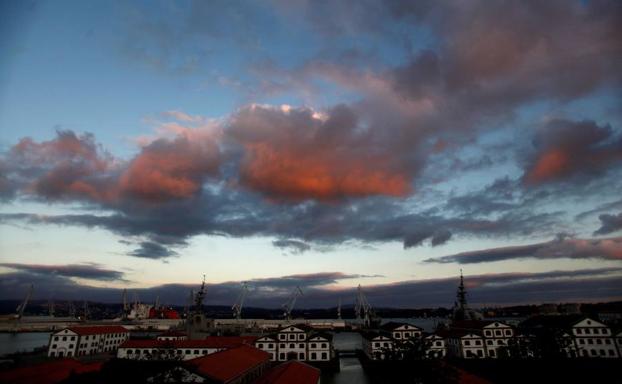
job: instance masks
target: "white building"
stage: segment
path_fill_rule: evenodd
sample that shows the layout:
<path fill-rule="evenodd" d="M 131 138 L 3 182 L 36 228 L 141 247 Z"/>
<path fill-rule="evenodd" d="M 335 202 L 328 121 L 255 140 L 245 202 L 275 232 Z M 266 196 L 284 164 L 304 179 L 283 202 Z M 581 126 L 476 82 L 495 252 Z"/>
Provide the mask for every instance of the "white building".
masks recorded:
<path fill-rule="evenodd" d="M 48 350 L 48 357 L 66 357 L 90 355 L 107 352 L 116 351 L 118 347 L 129 338 L 129 330 L 121 326 L 76 326 L 63 329 L 51 334 Z"/>
<path fill-rule="evenodd" d="M 117 358 L 125 359 L 146 360 L 188 360 L 244 345 L 253 345 L 257 337 L 243 336 L 210 336 L 206 338 L 198 340 L 164 340 L 144 339 L 128 340 L 121 345 L 118 349 Z"/>
<path fill-rule="evenodd" d="M 276 361 L 278 354 L 278 347 L 277 337 L 279 336 L 273 335 L 268 335 L 260 337 L 256 340 L 254 346 L 259 349 L 264 351 L 270 354 L 270 361 Z"/>
<path fill-rule="evenodd" d="M 611 358 L 615 358 L 619 357 L 618 349 L 610 328 L 604 324 L 589 318 L 585 318 L 572 325 L 571 332 L 574 339 L 577 350 L 579 356 L 588 357 Z"/>
<path fill-rule="evenodd" d="M 381 326 L 381 329 L 390 333 L 393 338 L 397 341 L 404 341 L 414 337 L 419 338 L 422 334 L 422 329 L 416 326 L 407 323 L 389 322 Z"/>
<path fill-rule="evenodd" d="M 185 332 L 175 331 L 168 331 L 161 334 L 156 337 L 157 340 L 187 340 L 188 338 L 186 333 Z"/>
<path fill-rule="evenodd" d="M 307 357 L 308 355 L 308 361 L 330 361 L 334 356 L 334 351 L 332 341 L 332 335 L 328 334 L 320 333 L 310 334 L 307 345 L 308 345 Z"/>
<path fill-rule="evenodd" d="M 482 358 L 486 358 L 486 352 L 483 338 L 475 332 L 457 329 L 452 329 L 441 334 L 446 338 L 448 355 L 465 359 Z"/>
<path fill-rule="evenodd" d="M 278 354 L 277 359 L 278 361 L 297 360 L 305 361 L 307 357 L 306 355 L 307 327 L 300 325 L 295 326 L 289 326 L 282 329 L 277 333 L 278 345 Z"/>
<path fill-rule="evenodd" d="M 367 357 L 372 360 L 382 360 L 386 359 L 388 354 L 394 350 L 394 341 L 390 334 L 385 332 L 367 332 L 362 335 L 363 339 L 362 343 L 363 351 Z"/>
<path fill-rule="evenodd" d="M 456 321 L 452 323 L 451 328 L 468 332 L 473 332 L 483 337 L 485 348 L 485 356 L 489 358 L 498 358 L 502 349 L 506 353 L 510 353 L 507 348 L 510 343 L 510 340 L 515 337 L 515 331 L 510 325 L 497 321 L 473 320 L 469 320 L 467 321 Z"/>
<path fill-rule="evenodd" d="M 615 336 L 615 340 L 618 350 L 618 356 L 621 357 L 622 357 L 622 331 L 618 331 Z"/>
<path fill-rule="evenodd" d="M 262 336 L 255 341 L 254 346 L 270 354 L 272 361 L 281 361 L 294 360 L 314 362 L 329 361 L 333 359 L 335 355 L 331 335 L 320 332 L 315 332 L 303 325 L 292 325 L 283 328 L 275 334 Z"/>
<path fill-rule="evenodd" d="M 447 351 L 446 342 L 444 338 L 436 334 L 433 334 L 425 337 L 426 344 L 428 345 L 426 355 L 429 358 L 443 358 L 447 355 Z"/>

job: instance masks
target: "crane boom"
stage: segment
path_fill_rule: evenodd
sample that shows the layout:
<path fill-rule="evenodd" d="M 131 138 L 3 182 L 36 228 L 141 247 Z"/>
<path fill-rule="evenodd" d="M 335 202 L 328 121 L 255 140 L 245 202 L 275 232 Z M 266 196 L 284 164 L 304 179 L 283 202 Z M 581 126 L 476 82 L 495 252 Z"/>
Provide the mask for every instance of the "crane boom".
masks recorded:
<path fill-rule="evenodd" d="M 246 282 L 244 282 L 243 281 L 241 290 L 236 301 L 233 305 L 232 307 L 233 313 L 233 317 L 237 319 L 241 319 L 241 313 L 244 303 L 244 301 L 248 292 L 248 286 Z"/>
<path fill-rule="evenodd" d="M 31 284 L 26 295 L 23 302 L 19 305 L 18 306 L 16 310 L 16 318 L 20 320 L 23 316 L 23 314 L 28 303 L 32 296 L 34 288 L 34 284 Z"/>
<path fill-rule="evenodd" d="M 298 297 L 303 295 L 302 291 L 298 285 L 294 290 L 291 297 L 288 300 L 283 306 L 284 312 L 284 316 L 287 320 L 291 320 L 291 314 L 292 310 L 294 307 Z"/>

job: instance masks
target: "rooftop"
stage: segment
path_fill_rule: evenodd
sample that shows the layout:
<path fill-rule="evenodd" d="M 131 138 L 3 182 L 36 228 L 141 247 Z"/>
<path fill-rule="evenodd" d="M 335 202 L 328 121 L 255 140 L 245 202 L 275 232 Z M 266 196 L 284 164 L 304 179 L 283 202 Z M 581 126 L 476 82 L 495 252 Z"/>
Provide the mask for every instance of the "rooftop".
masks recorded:
<path fill-rule="evenodd" d="M 103 334 L 126 333 L 130 331 L 122 326 L 112 325 L 114 326 L 106 325 L 101 326 L 76 326 L 68 327 L 69 330 L 79 335 L 88 335 Z"/>
<path fill-rule="evenodd" d="M 318 369 L 307 364 L 297 361 L 290 361 L 279 365 L 269 370 L 259 379 L 254 384 L 315 384 L 319 383 L 321 371 Z"/>
<path fill-rule="evenodd" d="M 268 353 L 247 345 L 240 345 L 240 346 L 191 360 L 186 363 L 188 367 L 199 375 L 227 383 L 239 377 L 263 364 L 269 363 L 270 356 Z"/>
<path fill-rule="evenodd" d="M 18 368 L 0 372 L 0 383 L 15 384 L 30 384 L 34 383 L 41 384 L 54 384 L 59 383 L 65 380 L 72 374 L 80 374 L 98 371 L 102 368 L 102 362 L 82 363 L 73 359 L 58 359 L 39 364 L 20 367 Z"/>

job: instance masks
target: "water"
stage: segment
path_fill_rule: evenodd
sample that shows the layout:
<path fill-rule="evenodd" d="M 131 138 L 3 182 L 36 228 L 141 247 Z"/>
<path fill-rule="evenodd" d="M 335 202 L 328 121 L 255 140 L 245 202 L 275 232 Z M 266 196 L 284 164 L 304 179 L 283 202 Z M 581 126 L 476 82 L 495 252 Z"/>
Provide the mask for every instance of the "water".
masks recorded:
<path fill-rule="evenodd" d="M 9 333 L 0 333 L 0 356 L 4 356 L 8 354 L 19 352 L 32 352 L 35 348 L 47 346 L 49 341 L 50 333 L 42 332 L 28 332 L 26 333 L 17 333 L 13 334 Z"/>

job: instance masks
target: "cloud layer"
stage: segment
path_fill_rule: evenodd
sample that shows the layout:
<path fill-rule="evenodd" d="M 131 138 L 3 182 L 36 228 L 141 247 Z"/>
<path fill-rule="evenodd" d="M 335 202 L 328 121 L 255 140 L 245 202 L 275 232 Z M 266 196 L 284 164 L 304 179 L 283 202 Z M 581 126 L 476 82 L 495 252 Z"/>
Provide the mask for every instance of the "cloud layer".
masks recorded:
<path fill-rule="evenodd" d="M 298 275 L 252 280 L 248 282 L 250 289 L 246 305 L 253 307 L 278 308 L 288 299 L 294 287 L 300 286 L 305 294 L 298 299 L 297 308 L 323 308 L 336 307 L 339 300 L 344 305 L 352 304 L 356 295 L 356 286 L 339 288 L 330 286 L 339 280 L 360 282 L 372 306 L 413 308 L 422 307 L 452 306 L 459 281 L 458 277 L 405 281 L 388 284 L 373 285 L 365 284 L 365 276 L 349 275 L 338 272 L 324 272 L 315 274 Z M 517 273 L 470 275 L 465 276 L 469 301 L 473 306 L 555 302 L 607 300 L 619 300 L 622 296 L 622 268 L 597 268 L 571 271 L 556 271 L 536 273 Z M 34 299 L 49 299 L 51 294 L 58 298 L 73 300 L 90 300 L 106 302 L 120 302 L 122 290 L 79 285 L 63 277 L 48 274 L 36 276 Z M 198 285 L 169 284 L 134 290 L 144 302 L 153 302 L 157 295 L 162 303 L 184 305 L 191 289 L 197 290 Z M 21 299 L 35 276 L 26 272 L 5 274 L 0 282 L 0 299 Z M 240 285 L 237 281 L 208 285 L 207 305 L 231 305 L 239 293 Z"/>

